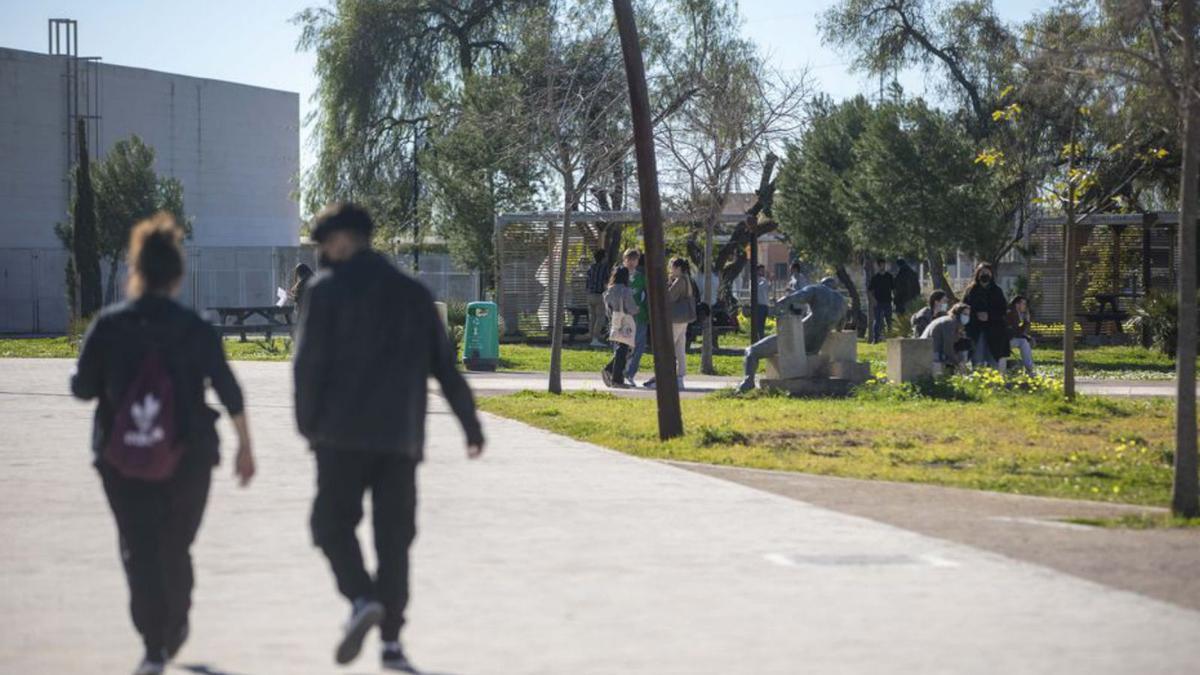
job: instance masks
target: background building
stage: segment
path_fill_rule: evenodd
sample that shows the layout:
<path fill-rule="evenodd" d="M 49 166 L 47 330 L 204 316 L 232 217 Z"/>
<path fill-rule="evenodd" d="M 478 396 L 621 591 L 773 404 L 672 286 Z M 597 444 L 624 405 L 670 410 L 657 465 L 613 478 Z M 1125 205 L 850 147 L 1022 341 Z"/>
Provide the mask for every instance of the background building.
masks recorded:
<path fill-rule="evenodd" d="M 67 221 L 73 144 L 72 119 L 87 118 L 92 158 L 102 157 L 115 142 L 135 134 L 155 149 L 157 174 L 179 179 L 183 186 L 185 211 L 192 220 L 192 238 L 187 244 L 189 260 L 181 300 L 200 310 L 219 305 L 274 305 L 276 287 L 288 285 L 292 268 L 300 257 L 312 258 L 300 248 L 297 179 L 299 172 L 299 99 L 296 93 L 102 63 L 68 54 L 51 55 L 0 48 L 0 333 L 51 333 L 65 331 L 68 317 L 64 268 L 68 257 L 54 233 L 55 223 Z"/>

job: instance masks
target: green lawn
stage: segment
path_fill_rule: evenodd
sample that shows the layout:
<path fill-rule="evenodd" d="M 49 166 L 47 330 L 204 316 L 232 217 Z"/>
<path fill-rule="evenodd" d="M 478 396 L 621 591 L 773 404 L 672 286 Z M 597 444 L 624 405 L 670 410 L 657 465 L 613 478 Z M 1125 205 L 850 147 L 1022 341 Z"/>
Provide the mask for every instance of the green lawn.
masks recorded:
<path fill-rule="evenodd" d="M 769 396 L 736 397 L 722 394 L 682 401 L 686 436 L 660 443 L 651 400 L 616 397 L 606 393 L 583 392 L 560 395 L 526 392 L 481 400 L 481 408 L 558 433 L 638 456 L 861 478 L 927 483 L 1005 492 L 1156 505 L 1168 503 L 1171 485 L 1172 403 L 1165 400 L 1105 400 L 1084 396 L 1071 405 L 1052 392 L 991 395 L 968 401 L 866 392 L 852 399 L 803 400 Z"/>
<path fill-rule="evenodd" d="M 1077 376 L 1107 379 L 1166 380 L 1174 377 L 1174 362 L 1159 352 L 1138 347 L 1096 347 L 1077 349 Z M 75 358 L 76 346 L 65 337 L 54 338 L 0 339 L 0 358 Z M 546 371 L 549 364 L 549 347 L 544 345 L 502 344 L 500 369 L 510 371 Z M 242 343 L 233 338 L 226 341 L 226 348 L 231 360 L 286 360 L 290 355 L 289 340 L 277 338 L 269 343 L 260 339 Z M 597 349 L 579 345 L 564 349 L 564 372 L 598 372 L 612 355 L 609 349 Z M 1062 349 L 1036 348 L 1035 363 L 1044 373 L 1057 377 L 1062 373 Z M 873 372 L 880 372 L 886 369 L 886 348 L 884 344 L 869 344 L 859 341 L 859 359 L 871 362 Z M 714 365 L 718 375 L 740 375 L 742 371 L 741 356 L 719 354 L 714 356 Z M 732 349 L 743 348 L 749 341 L 744 334 L 723 335 L 720 342 L 722 348 Z M 697 349 L 688 355 L 688 373 L 699 373 L 699 353 Z M 653 356 L 643 357 L 642 370 L 649 373 L 653 368 Z"/>

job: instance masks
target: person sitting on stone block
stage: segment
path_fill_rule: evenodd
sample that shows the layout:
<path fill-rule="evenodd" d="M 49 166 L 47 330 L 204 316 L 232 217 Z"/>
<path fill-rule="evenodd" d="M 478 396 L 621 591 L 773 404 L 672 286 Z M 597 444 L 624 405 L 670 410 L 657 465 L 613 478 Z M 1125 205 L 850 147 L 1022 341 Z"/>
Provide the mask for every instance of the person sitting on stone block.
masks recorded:
<path fill-rule="evenodd" d="M 817 354 L 830 331 L 838 327 L 845 317 L 846 307 L 845 298 L 836 290 L 837 282 L 833 277 L 826 277 L 818 284 L 810 284 L 787 296 L 775 304 L 774 312 L 777 317 L 789 313 L 803 316 L 806 306 L 809 312 L 802 320 L 806 354 Z M 778 335 L 771 335 L 751 345 L 745 352 L 744 367 L 745 378 L 739 387 L 739 391 L 746 392 L 754 388 L 759 360 L 778 355 Z"/>
<path fill-rule="evenodd" d="M 971 307 L 964 303 L 958 303 L 952 307 L 949 313 L 933 320 L 921 335 L 921 339 L 929 339 L 933 341 L 932 351 L 934 364 L 940 364 L 945 368 L 953 370 L 964 369 L 967 361 L 967 350 L 970 341 L 964 343 L 966 334 L 965 327 L 971 320 Z"/>

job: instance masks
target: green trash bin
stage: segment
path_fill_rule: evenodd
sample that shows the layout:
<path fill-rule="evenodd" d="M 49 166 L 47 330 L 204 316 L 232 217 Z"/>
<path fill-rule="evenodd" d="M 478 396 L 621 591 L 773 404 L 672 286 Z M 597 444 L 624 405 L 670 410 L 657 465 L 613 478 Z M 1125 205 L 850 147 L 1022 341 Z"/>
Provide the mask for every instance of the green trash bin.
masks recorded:
<path fill-rule="evenodd" d="M 498 307 L 495 302 L 480 301 L 468 303 L 466 314 L 466 321 L 463 339 L 463 364 L 468 371 L 495 371 L 498 365 L 499 349 Z"/>

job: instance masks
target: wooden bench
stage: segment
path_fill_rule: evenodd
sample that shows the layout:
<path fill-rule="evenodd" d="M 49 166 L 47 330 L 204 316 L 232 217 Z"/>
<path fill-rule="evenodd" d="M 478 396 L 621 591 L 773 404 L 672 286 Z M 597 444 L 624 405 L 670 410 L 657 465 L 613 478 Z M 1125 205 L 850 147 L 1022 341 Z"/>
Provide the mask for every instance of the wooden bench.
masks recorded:
<path fill-rule="evenodd" d="M 225 335 L 238 334 L 242 342 L 247 342 L 247 333 L 262 333 L 269 341 L 275 332 L 290 334 L 293 324 L 294 306 L 265 306 L 263 307 L 209 307 L 209 311 L 216 312 L 219 318 L 218 329 Z M 255 317 L 263 319 L 266 323 L 247 324 L 246 321 Z"/>

